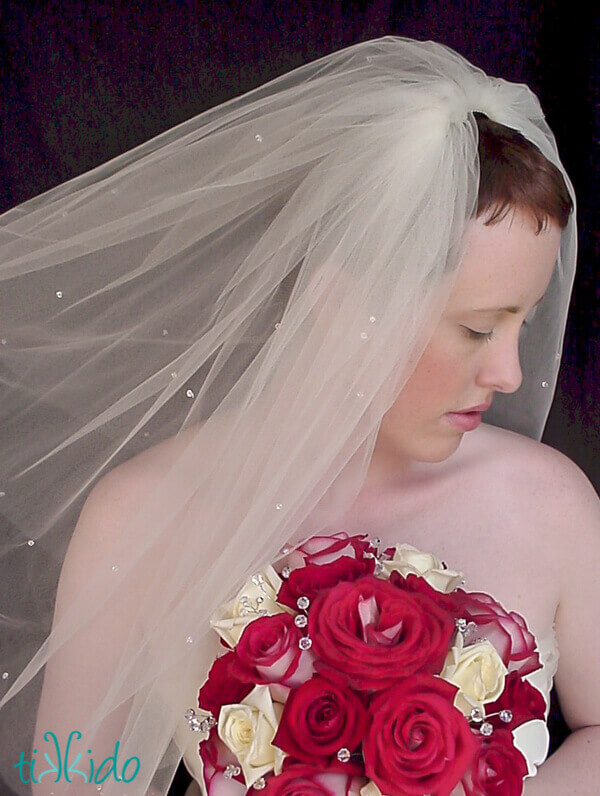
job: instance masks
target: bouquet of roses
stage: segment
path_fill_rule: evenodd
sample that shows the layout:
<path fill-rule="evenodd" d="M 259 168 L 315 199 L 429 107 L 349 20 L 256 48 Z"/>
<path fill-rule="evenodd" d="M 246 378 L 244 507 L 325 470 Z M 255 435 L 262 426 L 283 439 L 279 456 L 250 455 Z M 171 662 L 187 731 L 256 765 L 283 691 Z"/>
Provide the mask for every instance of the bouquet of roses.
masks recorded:
<path fill-rule="evenodd" d="M 342 533 L 312 538 L 246 583 L 236 597 L 218 610 L 210 622 L 229 650 L 215 661 L 199 693 L 198 707 L 185 713 L 191 728 L 199 733 L 205 792 L 210 796 L 241 796 L 263 789 L 265 796 L 448 796 L 460 782 L 466 794 L 520 795 L 529 766 L 518 744 L 519 727 L 545 718 L 546 703 L 542 694 L 525 677 L 541 667 L 534 638 L 519 614 L 508 612 L 488 594 L 465 592 L 461 574 L 450 570 L 434 556 L 403 544 L 379 552 L 380 540 Z"/>

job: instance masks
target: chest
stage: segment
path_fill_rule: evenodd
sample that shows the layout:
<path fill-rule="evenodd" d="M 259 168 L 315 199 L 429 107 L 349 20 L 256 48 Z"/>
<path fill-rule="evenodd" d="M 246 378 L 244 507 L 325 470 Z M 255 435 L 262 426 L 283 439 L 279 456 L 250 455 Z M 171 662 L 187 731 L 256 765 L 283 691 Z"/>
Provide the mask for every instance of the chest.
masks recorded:
<path fill-rule="evenodd" d="M 554 548 L 542 527 L 535 523 L 535 513 L 526 507 L 515 505 L 509 494 L 503 495 L 501 490 L 485 488 L 481 484 L 459 485 L 451 482 L 442 484 L 434 490 L 408 492 L 388 489 L 359 496 L 354 504 L 341 519 L 339 527 L 350 533 L 366 533 L 380 538 L 384 547 L 400 543 L 410 544 L 423 551 L 433 553 L 451 568 L 463 572 L 467 591 L 484 591 L 498 599 L 507 610 L 514 610 L 523 616 L 534 633 L 540 637 L 547 634 L 552 627 L 558 602 L 558 573 L 556 569 Z"/>

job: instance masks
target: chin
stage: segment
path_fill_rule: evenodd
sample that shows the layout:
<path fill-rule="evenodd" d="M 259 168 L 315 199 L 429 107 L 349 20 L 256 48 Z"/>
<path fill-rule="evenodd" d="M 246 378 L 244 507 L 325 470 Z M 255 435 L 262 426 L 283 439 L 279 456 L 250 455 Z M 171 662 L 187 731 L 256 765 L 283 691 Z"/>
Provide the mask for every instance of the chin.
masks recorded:
<path fill-rule="evenodd" d="M 462 440 L 463 434 L 460 434 L 450 439 L 437 439 L 433 440 L 428 444 L 424 444 L 421 449 L 414 458 L 425 463 L 440 463 L 446 460 L 454 454 L 458 449 Z"/>

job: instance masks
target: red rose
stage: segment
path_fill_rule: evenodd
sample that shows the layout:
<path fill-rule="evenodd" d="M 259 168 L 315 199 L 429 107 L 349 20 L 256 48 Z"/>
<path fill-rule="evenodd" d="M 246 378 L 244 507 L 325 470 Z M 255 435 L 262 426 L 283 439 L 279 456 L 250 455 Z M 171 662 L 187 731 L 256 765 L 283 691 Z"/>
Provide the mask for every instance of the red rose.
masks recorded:
<path fill-rule="evenodd" d="M 322 663 L 347 675 L 349 682 L 356 690 L 373 691 L 389 688 L 403 678 L 419 671 L 440 672 L 455 629 L 454 620 L 425 595 L 403 591 L 384 580 L 369 575 L 352 582 L 343 582 L 326 591 L 319 593 L 310 607 L 308 615 L 308 628 L 315 653 Z"/>
<path fill-rule="evenodd" d="M 382 793 L 392 796 L 421 796 L 434 793 L 438 796 L 448 796 L 464 775 L 477 749 L 477 740 L 464 717 L 453 705 L 457 687 L 439 678 L 426 674 L 418 674 L 408 678 L 387 691 L 379 693 L 372 699 L 370 710 L 372 721 L 363 745 L 366 774 L 376 783 Z"/>
<path fill-rule="evenodd" d="M 270 777 L 263 792 L 264 796 L 358 796 L 363 780 L 350 774 L 316 770 L 311 766 L 303 764 L 293 764 L 286 768 L 280 775 Z"/>
<path fill-rule="evenodd" d="M 447 596 L 453 597 L 458 611 L 456 615 L 477 623 L 477 629 L 468 636 L 469 644 L 485 637 L 494 646 L 510 672 L 518 672 L 521 677 L 541 668 L 535 638 L 528 628 L 523 618 L 515 612 L 508 612 L 492 597 L 484 593 L 466 592 L 460 589 Z"/>
<path fill-rule="evenodd" d="M 250 680 L 257 684 L 281 683 L 294 686 L 306 681 L 313 673 L 312 661 L 314 656 L 311 652 L 300 650 L 298 643 L 303 634 L 294 624 L 294 618 L 286 612 L 274 615 L 260 617 L 246 626 L 236 646 L 235 653 L 239 665 L 236 672 L 242 680 Z"/>
<path fill-rule="evenodd" d="M 293 570 L 288 579 L 281 587 L 277 596 L 278 602 L 289 606 L 297 610 L 297 599 L 301 596 L 306 596 L 312 601 L 318 592 L 325 590 L 343 581 L 353 581 L 367 574 L 373 574 L 375 563 L 374 558 L 356 559 L 344 556 L 330 564 L 322 565 L 312 564 Z"/>
<path fill-rule="evenodd" d="M 272 743 L 294 758 L 307 762 L 321 769 L 329 768 L 338 751 L 343 747 L 354 753 L 362 740 L 368 727 L 368 713 L 362 701 L 353 691 L 317 675 L 290 693 L 282 713 L 278 730 Z M 341 764 L 350 773 L 363 773 L 362 765 L 349 762 Z"/>
<path fill-rule="evenodd" d="M 244 796 L 248 792 L 241 772 L 236 778 L 225 777 L 224 773 L 227 765 L 239 765 L 236 757 L 218 737 L 215 730 L 206 741 L 200 744 L 199 750 L 203 763 L 203 776 L 208 796 Z"/>
<path fill-rule="evenodd" d="M 502 722 L 498 716 L 492 716 L 488 719 L 496 726 L 511 730 L 530 720 L 538 719 L 543 720 L 545 716 L 546 704 L 544 697 L 539 690 L 526 681 L 522 680 L 519 674 L 513 672 L 506 677 L 504 690 L 498 699 L 494 702 L 486 705 L 486 714 L 497 713 L 506 709 L 512 711 L 512 719 L 509 723 Z"/>
<path fill-rule="evenodd" d="M 218 716 L 221 706 L 225 704 L 238 704 L 255 687 L 251 679 L 239 679 L 236 663 L 236 657 L 234 652 L 230 652 L 214 660 L 207 680 L 199 691 L 198 700 L 199 707 L 212 712 L 214 718 Z"/>
<path fill-rule="evenodd" d="M 361 559 L 364 553 L 371 550 L 366 534 L 349 536 L 344 530 L 334 534 L 325 536 L 314 536 L 306 540 L 286 557 L 285 562 L 292 570 L 309 564 L 328 564 L 343 556 L 352 558 Z"/>
<path fill-rule="evenodd" d="M 523 780 L 528 771 L 526 762 L 524 757 L 514 745 L 511 731 L 504 729 L 496 729 L 490 737 L 479 736 L 479 745 L 474 759 L 471 766 L 462 781 L 466 796 L 521 796 L 523 788 Z"/>
<path fill-rule="evenodd" d="M 412 573 L 405 576 L 394 570 L 390 575 L 389 581 L 396 587 L 410 592 L 423 594 L 428 597 L 441 608 L 446 612 L 456 619 L 460 614 L 452 593 L 447 594 L 434 589 L 424 578 Z"/>

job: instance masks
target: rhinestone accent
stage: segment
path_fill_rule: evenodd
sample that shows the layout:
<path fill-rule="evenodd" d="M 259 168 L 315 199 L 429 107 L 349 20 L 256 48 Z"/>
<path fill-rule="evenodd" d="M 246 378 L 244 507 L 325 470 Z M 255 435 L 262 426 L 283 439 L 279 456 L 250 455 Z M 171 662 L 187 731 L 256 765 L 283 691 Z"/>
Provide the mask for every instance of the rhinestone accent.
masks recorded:
<path fill-rule="evenodd" d="M 493 732 L 493 725 L 489 722 L 483 722 L 481 725 L 480 729 L 480 733 L 485 736 L 490 736 Z"/>
<path fill-rule="evenodd" d="M 241 770 L 240 766 L 230 764 L 225 768 L 224 775 L 226 779 L 231 779 L 241 774 Z"/>
<path fill-rule="evenodd" d="M 116 573 L 117 571 L 118 573 L 118 567 L 117 565 L 113 565 L 111 568 L 112 571 Z"/>
<path fill-rule="evenodd" d="M 381 545 L 381 538 L 376 536 L 370 540 L 370 544 L 373 546 L 377 547 Z"/>
<path fill-rule="evenodd" d="M 376 317 L 374 316 L 370 316 L 369 318 L 369 322 L 371 323 L 375 323 L 376 319 Z"/>
<path fill-rule="evenodd" d="M 505 709 L 501 711 L 500 710 L 499 716 L 500 720 L 505 723 L 507 723 L 511 722 L 513 718 L 513 714 L 511 710 Z"/>
<path fill-rule="evenodd" d="M 193 642 L 193 638 L 192 636 L 188 636 L 186 639 L 186 643 L 188 644 L 192 644 Z"/>
<path fill-rule="evenodd" d="M 337 753 L 337 758 L 339 762 L 345 763 L 350 760 L 351 754 L 348 748 L 342 747 Z"/>
<path fill-rule="evenodd" d="M 275 323 L 274 327 L 276 330 L 280 328 L 280 322 L 276 322 L 278 323 Z"/>
<path fill-rule="evenodd" d="M 253 786 L 254 789 L 261 790 L 265 788 L 266 786 L 266 781 L 264 777 L 260 777 L 260 778 L 256 780 Z"/>
<path fill-rule="evenodd" d="M 3 338 L 0 340 L 0 344 L 2 345 L 6 345 L 7 343 L 7 339 Z"/>
<path fill-rule="evenodd" d="M 356 396 L 359 398 L 363 398 L 364 396 L 364 392 L 360 391 L 356 393 Z"/>
<path fill-rule="evenodd" d="M 309 606 L 310 605 L 310 601 L 308 597 L 304 596 L 300 596 L 297 600 L 297 604 L 298 608 L 302 610 L 306 610 Z"/>
<path fill-rule="evenodd" d="M 277 503 L 275 507 L 278 511 L 282 509 L 282 505 L 281 503 Z"/>
<path fill-rule="evenodd" d="M 56 298 L 62 299 L 64 294 L 63 295 L 63 291 L 59 290 L 55 291 Z"/>
<path fill-rule="evenodd" d="M 177 378 L 177 374 L 178 375 L 176 371 L 172 371 L 170 374 L 171 378 L 173 379 Z"/>
<path fill-rule="evenodd" d="M 166 329 L 162 329 L 162 336 L 168 336 L 168 330 Z"/>
<path fill-rule="evenodd" d="M 384 567 L 382 563 L 378 560 L 376 558 L 374 570 L 374 575 L 376 576 L 381 575 L 384 571 Z"/>
<path fill-rule="evenodd" d="M 263 142 L 263 138 L 260 134 L 256 134 L 255 136 L 255 140 L 259 143 L 261 143 Z"/>
<path fill-rule="evenodd" d="M 457 629 L 460 633 L 465 633 L 467 629 L 467 623 L 466 619 L 462 618 L 457 618 L 459 619 L 456 619 L 455 625 Z"/>
<path fill-rule="evenodd" d="M 291 574 L 291 570 L 289 566 L 284 566 L 281 573 L 282 578 L 286 578 L 285 579 L 289 578 L 290 574 Z"/>
<path fill-rule="evenodd" d="M 30 538 L 27 542 L 28 546 L 33 546 L 35 544 L 35 540 L 31 539 Z"/>
<path fill-rule="evenodd" d="M 201 721 L 196 717 L 195 717 L 191 719 L 190 718 L 189 723 L 190 729 L 194 732 L 200 732 L 201 730 Z"/>
<path fill-rule="evenodd" d="M 194 708 L 190 708 L 185 711 L 184 716 L 186 720 L 190 720 L 191 718 L 195 717 L 196 714 Z"/>
<path fill-rule="evenodd" d="M 544 380 L 541 383 L 542 388 L 547 388 L 549 385 L 548 381 Z"/>
<path fill-rule="evenodd" d="M 303 614 L 299 614 L 294 618 L 294 622 L 297 627 L 302 628 L 306 627 L 308 623 L 308 618 Z"/>
<path fill-rule="evenodd" d="M 309 650 L 312 646 L 312 640 L 307 635 L 306 637 L 302 637 L 299 641 L 299 648 L 304 651 Z"/>
<path fill-rule="evenodd" d="M 9 675 L 8 672 L 3 672 L 2 675 L 2 679 L 4 680 L 8 679 Z"/>
<path fill-rule="evenodd" d="M 367 340 L 368 338 L 368 334 L 365 332 L 361 332 L 360 337 L 363 340 Z"/>
<path fill-rule="evenodd" d="M 476 708 L 474 708 L 471 712 L 471 720 L 478 723 L 482 721 L 484 717 L 480 709 Z"/>
<path fill-rule="evenodd" d="M 6 493 L 7 492 L 1 491 L 0 492 L 0 497 L 5 497 Z"/>
<path fill-rule="evenodd" d="M 190 398 L 194 398 L 195 395 L 193 390 L 189 389 L 186 392 L 186 396 Z"/>

